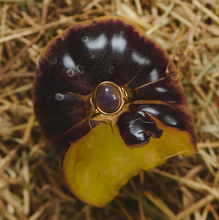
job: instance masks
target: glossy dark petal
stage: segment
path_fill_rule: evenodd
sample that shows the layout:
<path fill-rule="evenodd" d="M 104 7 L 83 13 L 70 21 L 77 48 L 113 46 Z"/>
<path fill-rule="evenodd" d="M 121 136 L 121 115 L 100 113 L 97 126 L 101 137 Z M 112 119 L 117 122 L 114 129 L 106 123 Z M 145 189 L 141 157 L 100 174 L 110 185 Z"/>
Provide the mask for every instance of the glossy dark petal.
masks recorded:
<path fill-rule="evenodd" d="M 151 131 L 152 137 L 155 138 L 160 138 L 162 133 L 159 133 L 159 129 L 162 130 L 162 127 L 158 128 L 155 121 L 148 115 L 152 115 L 166 126 L 173 127 L 182 131 L 186 131 L 191 134 L 191 141 L 195 146 L 197 141 L 195 131 L 193 125 L 193 120 L 191 116 L 187 112 L 184 106 L 179 106 L 177 105 L 173 106 L 162 104 L 143 104 L 139 105 L 138 104 L 134 105 L 130 105 L 128 111 L 120 115 L 117 123 L 120 129 L 121 135 L 124 141 L 129 145 L 130 139 L 130 135 L 137 137 L 132 139 L 131 145 L 135 145 L 139 143 L 143 139 L 140 134 L 146 133 Z M 139 132 L 130 132 L 136 130 L 138 124 Z M 153 133 L 157 134 L 157 136 L 153 136 Z M 126 127 L 126 132 L 124 132 L 125 128 Z M 130 130 L 129 135 L 127 134 Z M 140 139 L 137 138 L 139 135 Z M 162 131 L 165 132 L 165 129 Z"/>
<path fill-rule="evenodd" d="M 149 39 L 141 29 L 125 20 L 109 17 L 105 17 L 97 20 L 80 23 L 73 26 L 66 30 L 63 34 L 52 40 L 44 50 L 39 60 L 36 70 L 34 86 L 34 108 L 36 116 L 43 134 L 51 147 L 58 157 L 63 158 L 67 149 L 67 147 L 62 147 L 62 141 L 68 146 L 70 142 L 76 141 L 87 134 L 90 131 L 87 120 L 90 116 L 89 102 L 76 95 L 88 96 L 90 97 L 97 86 L 104 81 L 110 81 L 130 91 L 131 97 L 129 101 L 130 106 L 127 112 L 122 113 L 119 117 L 117 123 L 123 140 L 129 145 L 142 146 L 142 143 L 148 143 L 150 138 L 159 138 L 162 130 L 157 125 L 155 118 L 166 125 L 188 132 L 195 147 L 196 143 L 195 127 L 193 123 L 184 91 L 180 81 L 174 80 L 170 75 L 176 76 L 177 72 L 174 65 L 170 60 L 166 52 L 151 39 Z M 91 122 L 94 126 L 101 122 L 95 122 L 95 116 Z M 136 134 L 140 134 L 145 138 L 139 139 Z M 132 133 L 132 127 L 137 131 Z M 87 122 L 81 124 L 82 120 Z M 62 152 L 61 157 L 58 153 Z"/>
<path fill-rule="evenodd" d="M 159 129 L 155 122 L 146 112 L 142 111 L 136 111 L 138 106 L 134 106 L 134 108 L 130 108 L 127 112 L 123 113 L 119 118 L 117 124 L 118 125 L 121 136 L 127 145 L 133 147 L 134 145 L 141 144 L 137 147 L 141 147 L 141 146 L 146 144 L 149 142 L 150 138 L 160 138 L 162 135 L 162 129 Z"/>
<path fill-rule="evenodd" d="M 159 81 L 155 83 L 150 84 L 146 86 L 133 91 L 134 99 L 135 100 L 159 100 L 169 104 L 179 103 L 183 104 L 187 104 L 185 95 L 182 89 L 183 89 L 181 85 L 177 82 L 172 81 L 170 78 L 166 78 L 165 80 Z"/>
<path fill-rule="evenodd" d="M 100 83 L 104 81 L 112 81 L 119 85 L 122 85 L 127 83 L 140 72 L 139 76 L 130 85 L 131 87 L 140 85 L 148 80 L 148 78 L 154 79 L 154 77 L 149 74 L 157 69 L 157 76 L 161 77 L 165 75 L 164 69 L 165 69 L 168 62 L 165 52 L 161 49 L 150 39 L 140 36 L 133 26 L 125 24 L 123 21 L 110 19 L 109 20 L 99 21 L 98 24 L 93 23 L 87 26 L 79 25 L 69 29 L 63 34 L 63 36 L 54 40 L 45 54 L 42 55 L 39 64 L 40 71 L 45 74 L 41 75 L 47 83 L 59 89 L 84 94 L 88 94 Z M 73 73 L 70 78 L 68 73 L 70 69 Z M 156 62 L 159 58 L 159 64 Z"/>
<path fill-rule="evenodd" d="M 36 117 L 42 119 L 38 121 L 46 139 L 53 139 L 54 136 L 61 135 L 81 120 L 85 118 L 85 112 L 83 107 L 84 105 L 84 101 L 80 99 L 62 91 L 59 91 L 49 87 L 38 77 L 35 81 L 34 88 L 35 106 L 34 106 Z"/>

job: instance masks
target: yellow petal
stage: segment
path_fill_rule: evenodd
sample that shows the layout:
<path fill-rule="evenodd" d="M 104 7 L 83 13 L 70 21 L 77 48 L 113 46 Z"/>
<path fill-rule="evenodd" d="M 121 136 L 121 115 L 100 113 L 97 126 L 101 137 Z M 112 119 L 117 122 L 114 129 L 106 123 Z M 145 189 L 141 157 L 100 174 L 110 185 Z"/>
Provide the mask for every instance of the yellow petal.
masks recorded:
<path fill-rule="evenodd" d="M 159 139 L 151 139 L 149 143 L 143 147 L 131 149 L 121 139 L 117 126 L 112 128 L 108 125 L 103 123 L 94 128 L 85 136 L 71 145 L 65 156 L 62 169 L 67 183 L 71 191 L 79 198 L 83 201 L 98 207 L 102 207 L 116 196 L 120 187 L 126 184 L 130 178 L 138 173 L 141 169 L 148 170 L 152 169 L 156 166 L 164 163 L 166 158 L 176 154 L 180 154 L 189 155 L 193 153 L 193 146 L 190 140 L 190 135 L 186 132 L 178 130 L 174 128 L 168 127 L 158 121 L 157 121 L 159 128 L 163 128 L 163 136 Z"/>

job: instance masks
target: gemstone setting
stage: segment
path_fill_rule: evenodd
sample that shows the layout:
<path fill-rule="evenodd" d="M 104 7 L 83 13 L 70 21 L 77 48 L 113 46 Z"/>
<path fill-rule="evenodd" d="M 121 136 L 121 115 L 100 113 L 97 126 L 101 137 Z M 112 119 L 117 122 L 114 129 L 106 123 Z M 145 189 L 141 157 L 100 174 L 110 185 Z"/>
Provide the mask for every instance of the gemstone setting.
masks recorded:
<path fill-rule="evenodd" d="M 96 88 L 94 92 L 93 103 L 96 109 L 96 111 L 101 113 L 105 115 L 113 115 L 117 113 L 121 110 L 124 105 L 125 101 L 124 100 L 125 96 L 123 91 L 121 87 L 114 83 L 109 81 L 105 81 L 105 82 L 100 83 Z"/>

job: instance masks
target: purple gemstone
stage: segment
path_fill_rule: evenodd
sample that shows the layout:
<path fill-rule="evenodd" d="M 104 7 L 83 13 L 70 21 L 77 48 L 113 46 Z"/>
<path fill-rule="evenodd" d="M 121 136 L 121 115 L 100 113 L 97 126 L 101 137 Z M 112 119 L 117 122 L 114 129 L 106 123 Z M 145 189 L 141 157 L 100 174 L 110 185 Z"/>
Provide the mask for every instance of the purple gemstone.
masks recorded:
<path fill-rule="evenodd" d="M 112 113 L 116 111 L 120 106 L 121 101 L 121 97 L 120 93 L 117 88 L 113 85 L 109 84 L 103 84 L 105 85 L 101 85 L 97 90 L 96 95 L 96 100 L 99 107 L 102 111 L 108 113 Z"/>

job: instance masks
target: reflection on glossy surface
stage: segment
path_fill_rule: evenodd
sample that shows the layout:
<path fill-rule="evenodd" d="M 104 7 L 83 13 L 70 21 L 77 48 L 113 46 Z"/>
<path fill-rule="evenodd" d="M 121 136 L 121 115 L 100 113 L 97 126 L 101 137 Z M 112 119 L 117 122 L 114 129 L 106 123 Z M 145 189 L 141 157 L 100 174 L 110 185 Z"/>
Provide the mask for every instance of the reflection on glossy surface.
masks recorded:
<path fill-rule="evenodd" d="M 150 106 L 142 108 L 142 111 L 150 113 L 156 116 L 160 115 L 159 114 L 159 111 L 154 108 L 153 107 L 153 106 L 148 107 Z M 140 114 L 143 112 L 139 113 Z"/>
<path fill-rule="evenodd" d="M 105 47 L 107 43 L 107 39 L 105 35 L 103 34 L 100 35 L 100 36 L 94 39 L 90 39 L 88 36 L 86 39 L 85 38 L 83 42 L 85 42 L 87 47 L 89 48 L 87 49 L 94 50 L 103 50 Z"/>
<path fill-rule="evenodd" d="M 113 51 L 115 51 L 119 53 L 123 53 L 126 48 L 127 42 L 122 35 L 118 35 L 117 34 L 113 35 L 111 42 L 111 44 Z"/>
<path fill-rule="evenodd" d="M 168 115 L 167 115 L 165 116 L 164 117 L 164 121 L 167 123 L 171 124 L 173 126 L 177 126 L 177 120 L 175 120 L 172 116 Z"/>
<path fill-rule="evenodd" d="M 151 136 L 151 134 L 149 132 L 147 133 L 146 134 L 144 128 L 139 128 L 139 123 L 145 123 L 143 124 L 152 123 L 150 122 L 144 121 L 140 118 L 138 118 L 134 120 L 129 123 L 129 127 L 128 125 L 131 135 L 135 136 L 139 141 L 139 142 L 148 142 Z M 145 135 L 147 136 L 145 141 Z"/>
<path fill-rule="evenodd" d="M 150 61 L 146 58 L 141 56 L 135 52 L 132 53 L 132 58 L 134 62 L 138 63 L 140 65 L 149 65 L 150 63 Z"/>
<path fill-rule="evenodd" d="M 156 90 L 159 92 L 163 93 L 167 92 L 167 89 L 166 89 L 162 87 L 156 87 Z"/>
<path fill-rule="evenodd" d="M 63 66 L 67 69 L 75 69 L 75 67 L 76 67 L 74 62 L 70 55 L 69 54 L 65 54 L 63 57 Z"/>
<path fill-rule="evenodd" d="M 149 73 L 149 76 L 150 82 L 157 81 L 159 78 L 158 71 L 155 69 L 153 70 Z"/>

